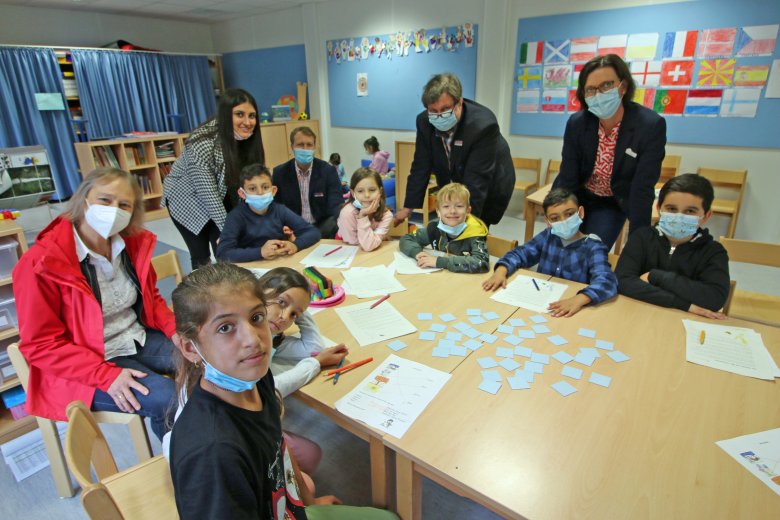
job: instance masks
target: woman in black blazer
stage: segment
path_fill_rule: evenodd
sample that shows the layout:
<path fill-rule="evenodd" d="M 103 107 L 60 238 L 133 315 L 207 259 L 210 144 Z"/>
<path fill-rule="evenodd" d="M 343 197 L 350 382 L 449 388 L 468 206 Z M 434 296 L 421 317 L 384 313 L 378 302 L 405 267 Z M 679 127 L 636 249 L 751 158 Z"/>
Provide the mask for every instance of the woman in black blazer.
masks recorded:
<path fill-rule="evenodd" d="M 652 205 L 655 198 L 654 187 L 660 176 L 661 164 L 665 156 L 666 122 L 663 118 L 651 110 L 632 101 L 635 90 L 635 83 L 625 62 L 617 54 L 595 57 L 585 65 L 580 73 L 577 94 L 582 109 L 568 119 L 564 136 L 561 169 L 553 187 L 563 187 L 575 192 L 586 210 L 582 231 L 598 235 L 608 248 L 612 247 L 626 219 L 629 221 L 629 233 L 651 223 Z"/>

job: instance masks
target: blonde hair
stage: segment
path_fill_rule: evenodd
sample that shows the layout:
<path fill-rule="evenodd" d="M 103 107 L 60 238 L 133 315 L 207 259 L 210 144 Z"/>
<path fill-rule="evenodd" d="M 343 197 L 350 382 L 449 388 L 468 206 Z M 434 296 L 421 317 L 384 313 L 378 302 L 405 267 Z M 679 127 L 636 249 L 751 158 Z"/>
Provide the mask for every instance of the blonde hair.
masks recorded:
<path fill-rule="evenodd" d="M 118 179 L 124 180 L 133 191 L 134 197 L 133 209 L 130 224 L 119 234 L 126 235 L 131 235 L 143 229 L 144 211 L 143 192 L 139 183 L 129 172 L 116 168 L 98 168 L 89 172 L 72 196 L 65 209 L 63 215 L 75 225 L 80 224 L 86 210 L 85 203 L 87 197 L 94 187 L 108 184 Z"/>
<path fill-rule="evenodd" d="M 465 202 L 468 206 L 470 202 L 470 193 L 467 187 L 460 183 L 450 183 L 438 189 L 437 196 L 437 202 L 441 203 L 444 202 L 456 200 Z"/>

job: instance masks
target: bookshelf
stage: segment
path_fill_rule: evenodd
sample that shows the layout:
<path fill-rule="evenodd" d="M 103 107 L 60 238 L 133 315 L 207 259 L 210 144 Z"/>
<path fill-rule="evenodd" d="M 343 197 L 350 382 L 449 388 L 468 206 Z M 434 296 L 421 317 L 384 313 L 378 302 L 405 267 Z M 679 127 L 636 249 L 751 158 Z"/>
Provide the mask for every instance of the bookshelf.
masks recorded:
<path fill-rule="evenodd" d="M 35 417 L 27 416 L 17 420 L 12 419 L 11 410 L 7 410 L 0 400 L 0 445 L 36 428 Z M 23 229 L 13 221 L 0 221 L 0 242 L 6 237 L 10 237 L 18 243 L 15 258 L 19 257 L 28 249 Z M 0 350 L 4 351 L 9 344 L 19 341 L 18 327 L 11 327 L 0 330 Z M 13 375 L 6 377 L 0 377 L 0 392 L 12 389 L 21 384 L 17 376 Z M 0 279 L 0 292 L 4 295 L 12 295 L 12 280 L 9 276 Z M 5 271 L 11 266 L 3 266 Z M 8 257 L 3 261 L 11 261 Z"/>
<path fill-rule="evenodd" d="M 82 120 L 83 116 L 77 86 L 75 75 L 70 52 L 65 50 L 56 50 L 55 54 L 61 73 L 66 102 L 69 112 L 69 116 L 71 120 Z M 87 141 L 87 135 L 82 136 L 79 128 L 74 126 L 74 132 L 80 140 Z"/>
<path fill-rule="evenodd" d="M 184 147 L 184 142 L 190 134 L 175 134 L 173 135 L 152 135 L 148 137 L 84 142 L 75 143 L 77 158 L 82 176 L 98 167 L 114 167 L 128 171 L 137 179 L 142 188 L 147 221 L 168 217 L 167 210 L 161 207 L 163 192 L 163 181 Z"/>

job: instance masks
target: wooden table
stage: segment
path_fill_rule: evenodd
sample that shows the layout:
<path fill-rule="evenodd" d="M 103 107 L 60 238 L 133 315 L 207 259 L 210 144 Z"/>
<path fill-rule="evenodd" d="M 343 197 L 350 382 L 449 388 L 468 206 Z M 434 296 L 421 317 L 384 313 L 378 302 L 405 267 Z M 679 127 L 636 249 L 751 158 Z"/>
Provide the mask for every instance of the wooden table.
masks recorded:
<path fill-rule="evenodd" d="M 466 358 L 432 358 L 432 343 L 418 340 L 416 334 L 401 338 L 410 346 L 396 354 L 452 373 L 452 378 L 400 440 L 341 415 L 334 405 L 392 352 L 382 344 L 358 347 L 332 307 L 315 315 L 324 336 L 350 345 L 350 360 L 373 356 L 375 361 L 341 378 L 337 386 L 317 378 L 295 394 L 298 398 L 370 444 L 373 503 L 385 507 L 396 493 L 398 512 L 404 520 L 420 517 L 422 475 L 509 518 L 638 518 L 678 517 L 771 518 L 780 510 L 780 498 L 717 447 L 713 442 L 780 426 L 780 385 L 686 363 L 683 319 L 697 319 L 689 314 L 620 297 L 596 308 L 586 308 L 570 319 L 550 319 L 549 328 L 570 340 L 570 344 L 556 348 L 544 339 L 526 340 L 523 345 L 551 354 L 560 350 L 571 352 L 594 341 L 576 335 L 580 327 L 595 329 L 598 338 L 612 341 L 632 359 L 620 365 L 605 357 L 586 369 L 582 381 L 571 381 L 580 391 L 564 399 L 549 387 L 563 378 L 560 364 L 553 360 L 527 391 L 511 391 L 506 383 L 495 397 L 477 389 L 482 376 L 473 352 Z M 534 313 L 495 302 L 480 288 L 485 276 L 440 272 L 427 275 L 396 276 L 409 290 L 393 294 L 389 301 L 421 331 L 432 323 L 417 321 L 417 312 L 452 313 L 462 320 L 468 307 L 497 311 L 501 318 L 476 327 L 488 333 L 510 317 L 526 318 Z M 725 323 L 757 329 L 775 359 L 780 359 L 780 328 L 728 319 Z M 389 264 L 398 242 L 389 242 L 373 253 L 358 252 L 352 266 Z M 305 250 L 290 258 L 254 264 L 266 268 L 285 265 L 300 269 Z M 593 370 L 613 378 L 609 389 L 586 382 Z M 343 278 L 337 269 L 322 270 L 339 284 Z M 492 355 L 498 344 L 480 349 L 477 356 Z M 582 285 L 567 281 L 567 297 Z M 357 303 L 353 295 L 343 305 Z"/>
<path fill-rule="evenodd" d="M 597 308 L 586 308 L 570 319 L 550 319 L 549 328 L 568 339 L 570 344 L 556 348 L 545 340 L 526 340 L 523 344 L 542 352 L 573 351 L 594 341 L 577 335 L 578 327 L 595 328 L 598 338 L 610 340 L 632 360 L 618 364 L 607 358 L 597 360 L 592 369 L 573 363 L 585 371 L 581 382 L 560 376 L 561 365 L 553 359 L 528 390 L 512 391 L 505 382 L 496 396 L 479 391 L 480 366 L 469 358 L 454 372 L 453 377 L 401 440 L 387 435 L 383 440 L 396 454 L 398 512 L 404 520 L 421 518 L 421 475 L 508 518 L 556 519 L 561 518 L 778 518 L 780 498 L 717 446 L 714 442 L 780 426 L 780 386 L 773 382 L 744 377 L 686 362 L 683 319 L 695 319 L 692 315 L 621 297 Z M 780 329 L 731 319 L 724 323 L 757 329 L 775 359 L 780 359 Z M 562 379 L 571 382 L 579 391 L 567 397 L 559 396 L 549 385 Z M 603 388 L 586 381 L 592 370 L 612 377 L 611 387 Z M 532 313 L 520 308 L 513 317 L 527 318 Z M 495 349 L 482 348 L 480 355 L 495 353 Z"/>
<path fill-rule="evenodd" d="M 387 507 L 392 490 L 392 471 L 387 462 L 390 455 L 382 442 L 383 433 L 345 416 L 335 410 L 335 403 L 350 391 L 393 352 L 383 343 L 359 347 L 335 311 L 335 307 L 326 309 L 316 314 L 315 318 L 323 335 L 338 343 L 344 342 L 350 349 L 349 360 L 354 361 L 373 356 L 374 361 L 351 371 L 340 378 L 336 386 L 330 379 L 316 378 L 297 392 L 295 396 L 342 427 L 370 444 L 372 476 L 372 499 L 376 506 Z M 392 294 L 388 301 L 420 331 L 428 330 L 432 323 L 441 323 L 441 320 L 423 321 L 417 319 L 417 312 L 432 312 L 435 316 L 450 312 L 460 319 L 465 319 L 467 308 L 473 307 L 476 300 L 482 312 L 495 311 L 500 318 L 473 327 L 482 332 L 493 332 L 498 324 L 506 319 L 514 312 L 513 308 L 486 298 L 480 284 L 488 275 L 453 274 L 444 270 L 425 275 L 396 275 L 407 291 Z M 456 357 L 438 358 L 431 356 L 431 350 L 437 343 L 418 339 L 418 332 L 401 338 L 408 346 L 395 355 L 428 365 L 433 368 L 451 373 L 467 358 Z M 388 265 L 394 260 L 393 253 L 398 251 L 398 241 L 389 241 L 373 252 L 359 251 L 352 263 L 352 267 Z M 312 251 L 308 249 L 287 258 L 244 264 L 249 267 L 271 268 L 285 266 L 301 270 L 304 266 L 299 262 Z M 342 269 L 318 269 L 339 285 L 343 282 Z M 348 295 L 346 301 L 339 306 L 356 304 L 363 300 Z M 319 243 L 342 244 L 338 241 L 324 240 Z"/>

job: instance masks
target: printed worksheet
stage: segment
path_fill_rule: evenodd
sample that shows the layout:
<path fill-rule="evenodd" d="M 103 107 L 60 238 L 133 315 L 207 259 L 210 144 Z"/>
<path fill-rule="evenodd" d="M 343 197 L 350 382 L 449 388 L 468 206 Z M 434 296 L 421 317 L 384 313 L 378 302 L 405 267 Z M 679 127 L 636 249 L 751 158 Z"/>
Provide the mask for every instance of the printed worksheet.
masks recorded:
<path fill-rule="evenodd" d="M 358 250 L 357 246 L 326 244 L 320 244 L 309 253 L 300 263 L 306 266 L 311 266 L 323 268 L 349 268 Z"/>
<path fill-rule="evenodd" d="M 360 346 L 364 346 L 413 333 L 418 329 L 411 323 L 390 303 L 390 299 L 384 301 L 372 309 L 370 307 L 380 299 L 377 299 L 348 306 L 339 306 L 335 311 Z"/>
<path fill-rule="evenodd" d="M 746 376 L 770 380 L 776 376 L 777 368 L 775 362 L 766 348 L 760 335 L 752 329 L 711 324 L 690 320 L 683 320 L 686 333 L 686 359 L 690 362 Z"/>
<path fill-rule="evenodd" d="M 503 289 L 498 291 L 491 296 L 493 300 L 513 306 L 525 308 L 536 312 L 547 313 L 549 304 L 561 299 L 568 286 L 564 284 L 544 280 L 523 275 L 518 275 Z"/>
<path fill-rule="evenodd" d="M 351 391 L 336 403 L 336 409 L 346 415 L 398 438 L 402 437 L 417 418 L 448 381 L 452 375 L 416 362 L 401 358 L 393 354 Z"/>
<path fill-rule="evenodd" d="M 371 267 L 355 267 L 343 272 L 345 282 L 344 287 L 348 294 L 352 294 L 360 298 L 371 298 L 397 292 L 405 291 L 406 289 L 395 277 L 392 269 L 382 265 Z"/>
<path fill-rule="evenodd" d="M 776 493 L 780 496 L 780 428 L 716 442 L 716 444 Z"/>
<path fill-rule="evenodd" d="M 426 274 L 442 270 L 440 268 L 424 268 L 418 267 L 417 262 L 414 258 L 409 257 L 400 252 L 394 252 L 394 265 L 397 273 L 403 275 Z"/>

